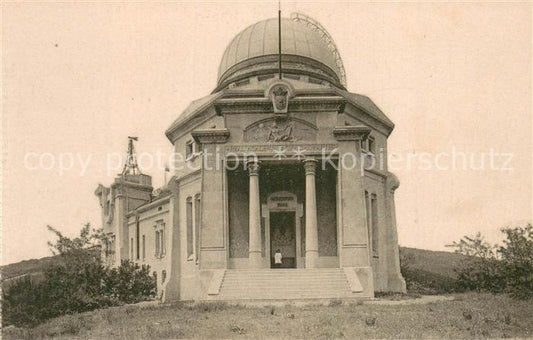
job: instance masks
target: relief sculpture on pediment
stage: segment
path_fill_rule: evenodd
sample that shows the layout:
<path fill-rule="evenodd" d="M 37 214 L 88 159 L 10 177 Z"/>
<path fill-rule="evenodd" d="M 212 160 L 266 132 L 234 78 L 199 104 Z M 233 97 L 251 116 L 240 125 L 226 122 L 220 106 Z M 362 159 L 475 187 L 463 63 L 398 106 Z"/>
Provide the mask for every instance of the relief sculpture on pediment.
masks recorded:
<path fill-rule="evenodd" d="M 312 124 L 306 121 L 287 118 L 285 119 L 274 118 L 270 119 L 265 119 L 252 124 L 245 129 L 244 134 L 244 140 L 247 142 L 264 142 L 269 143 L 305 141 L 312 141 L 316 140 L 316 132 L 317 128 Z"/>

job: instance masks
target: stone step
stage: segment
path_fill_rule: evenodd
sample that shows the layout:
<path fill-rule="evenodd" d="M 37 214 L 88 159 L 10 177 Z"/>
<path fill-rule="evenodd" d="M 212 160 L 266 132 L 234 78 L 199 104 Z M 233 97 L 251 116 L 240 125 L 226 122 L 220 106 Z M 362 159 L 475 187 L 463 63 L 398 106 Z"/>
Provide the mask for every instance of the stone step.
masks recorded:
<path fill-rule="evenodd" d="M 234 282 L 236 283 L 230 282 L 223 282 L 222 287 L 259 287 L 263 288 L 276 287 L 345 287 L 349 283 L 345 281 L 343 282 L 322 283 L 310 282 L 292 282 L 288 283 L 272 282 Z"/>
<path fill-rule="evenodd" d="M 339 273 L 339 269 L 285 269 L 287 270 L 279 269 L 271 269 L 253 270 L 249 270 L 244 269 L 240 270 L 230 270 L 226 273 L 237 274 L 261 274 L 261 273 L 270 275 L 279 274 L 329 274 L 334 274 Z"/>
<path fill-rule="evenodd" d="M 228 289 L 234 289 L 232 288 L 239 289 L 249 288 L 272 289 L 282 289 L 280 288 L 287 289 L 291 288 L 306 289 L 313 289 L 315 288 L 320 289 L 329 288 L 327 289 L 334 288 L 349 288 L 348 283 L 330 284 L 326 285 L 320 284 L 310 284 L 306 283 L 298 284 L 290 284 L 284 285 L 274 284 L 270 285 L 266 284 L 255 284 L 223 284 L 221 290 Z"/>
<path fill-rule="evenodd" d="M 347 282 L 346 278 L 286 278 L 261 278 L 255 277 L 249 278 L 229 277 L 225 277 L 222 281 L 227 283 L 254 282 L 270 282 L 268 283 L 277 282 L 282 282 L 286 283 L 297 282 L 301 282 L 305 283 L 307 282 L 312 283 Z"/>
<path fill-rule="evenodd" d="M 297 295 L 323 295 L 327 293 L 328 297 L 332 295 L 337 295 L 352 296 L 353 293 L 346 291 L 308 291 L 293 290 L 289 291 L 275 291 L 277 292 L 269 291 L 238 291 L 224 292 L 220 292 L 219 296 L 249 296 L 247 295 L 254 296 L 261 296 L 270 295 L 274 296 Z"/>
<path fill-rule="evenodd" d="M 302 269 L 248 270 L 227 270 L 222 281 L 218 298 L 223 299 L 234 299 L 238 300 L 249 299 L 308 299 L 331 298 L 348 298 L 353 297 L 348 279 L 341 268 L 327 268 L 323 269 Z"/>
<path fill-rule="evenodd" d="M 247 281 L 245 282 L 223 282 L 222 287 L 229 286 L 227 287 L 238 286 L 236 287 L 243 286 L 248 286 L 253 285 L 251 286 L 266 287 L 287 287 L 289 286 L 306 287 L 339 286 L 343 286 L 349 284 L 346 281 L 342 282 L 330 282 L 326 283 L 316 282 L 311 282 L 307 281 L 303 282 L 265 282 L 263 281 L 259 282 Z"/>
<path fill-rule="evenodd" d="M 259 274 L 271 276 L 282 275 L 338 275 L 343 273 L 342 269 L 333 269 L 335 270 L 330 269 L 326 270 L 318 269 L 294 269 L 290 270 L 227 270 L 225 275 L 261 275 Z"/>
<path fill-rule="evenodd" d="M 346 279 L 344 274 L 340 275 L 281 275 L 277 276 L 261 274 L 262 275 L 230 275 L 226 274 L 223 278 L 232 279 L 253 279 L 258 278 L 275 280 L 276 279 L 303 279 L 301 280 L 308 279 L 338 279 L 342 278 Z"/>
<path fill-rule="evenodd" d="M 297 299 L 333 299 L 352 298 L 355 296 L 350 293 L 342 293 L 338 294 L 334 293 L 319 293 L 315 294 L 291 293 L 292 294 L 284 293 L 277 293 L 275 294 L 237 294 L 233 295 L 227 294 L 221 295 L 217 298 L 224 300 L 253 300 L 257 299 L 270 300 Z"/>

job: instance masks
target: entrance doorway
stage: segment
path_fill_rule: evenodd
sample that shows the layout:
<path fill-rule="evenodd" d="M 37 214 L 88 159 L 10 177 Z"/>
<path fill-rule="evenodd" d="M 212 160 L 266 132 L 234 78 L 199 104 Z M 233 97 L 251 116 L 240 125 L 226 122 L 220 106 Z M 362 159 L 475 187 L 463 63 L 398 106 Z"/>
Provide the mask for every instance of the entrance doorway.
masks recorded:
<path fill-rule="evenodd" d="M 296 226 L 295 211 L 279 211 L 275 212 L 273 210 L 270 214 L 270 260 L 271 268 L 296 268 L 297 261 L 296 260 L 297 253 L 296 246 Z M 282 257 L 282 264 L 275 264 L 275 260 L 274 257 L 277 250 L 280 250 Z"/>

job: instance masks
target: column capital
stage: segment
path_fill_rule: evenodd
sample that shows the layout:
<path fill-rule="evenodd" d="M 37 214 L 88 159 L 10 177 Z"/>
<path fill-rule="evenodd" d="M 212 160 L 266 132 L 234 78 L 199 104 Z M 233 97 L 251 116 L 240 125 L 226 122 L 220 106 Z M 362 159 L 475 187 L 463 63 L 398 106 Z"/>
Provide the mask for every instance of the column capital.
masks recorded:
<path fill-rule="evenodd" d="M 333 129 L 333 134 L 337 141 L 350 141 L 365 140 L 371 132 L 371 128 L 361 125 L 355 126 L 338 126 Z"/>
<path fill-rule="evenodd" d="M 246 161 L 245 165 L 248 170 L 249 176 L 258 176 L 259 174 L 260 166 L 260 162 L 254 159 L 250 159 Z"/>
<path fill-rule="evenodd" d="M 303 160 L 305 172 L 306 175 L 315 175 L 316 173 L 316 167 L 318 162 L 316 159 L 312 158 L 307 158 Z"/>

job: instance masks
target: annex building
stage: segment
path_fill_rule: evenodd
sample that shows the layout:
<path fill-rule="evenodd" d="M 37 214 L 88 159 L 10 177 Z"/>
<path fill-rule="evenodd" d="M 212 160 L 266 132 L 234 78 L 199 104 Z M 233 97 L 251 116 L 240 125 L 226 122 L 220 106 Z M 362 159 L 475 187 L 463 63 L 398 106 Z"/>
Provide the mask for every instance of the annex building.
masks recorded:
<path fill-rule="evenodd" d="M 158 291 L 163 300 L 361 298 L 372 298 L 375 291 L 405 292 L 405 283 L 400 273 L 394 195 L 399 183 L 386 165 L 387 139 L 395 126 L 368 97 L 347 91 L 343 64 L 332 38 L 319 23 L 301 14 L 294 14 L 289 18 L 264 20 L 247 27 L 230 42 L 222 57 L 216 86 L 212 93 L 191 103 L 167 130 L 166 135 L 178 154 L 184 155 L 184 164 L 176 167 L 166 185 L 156 191 L 151 185 L 151 177 L 128 165 L 109 187 L 100 185 L 96 191 L 102 210 L 102 225 L 109 238 L 103 248 L 103 255 L 107 264 L 116 265 L 126 258 L 150 266 L 157 281 Z M 377 161 L 378 152 L 383 154 L 382 161 Z M 133 155 L 133 141 L 129 148 Z"/>

